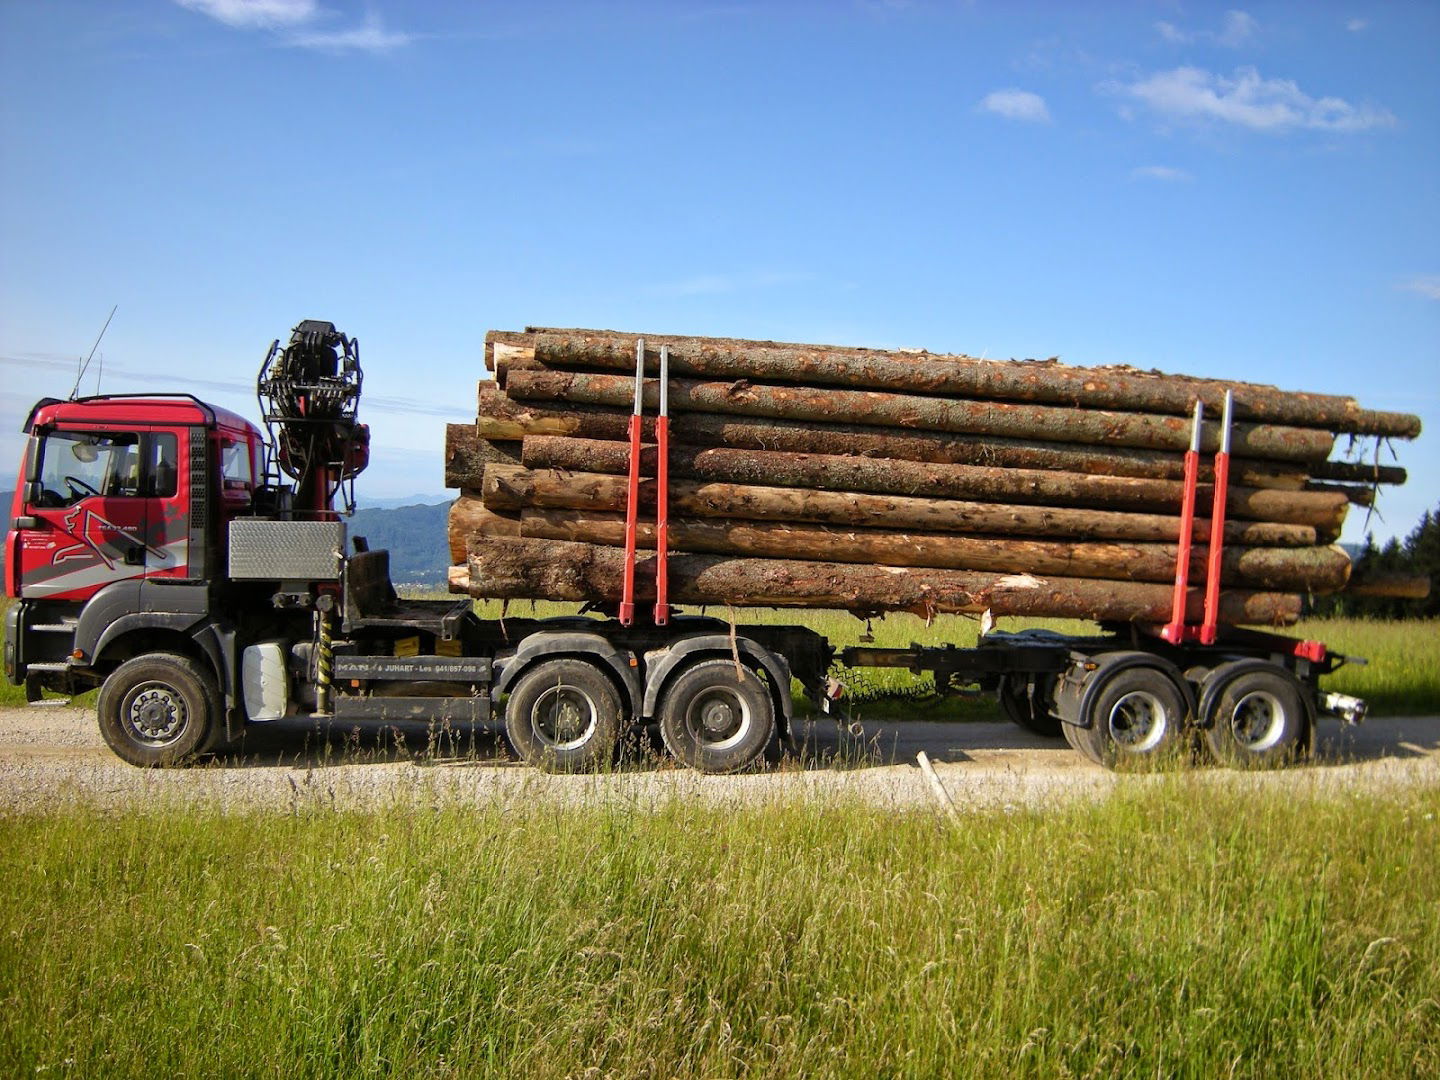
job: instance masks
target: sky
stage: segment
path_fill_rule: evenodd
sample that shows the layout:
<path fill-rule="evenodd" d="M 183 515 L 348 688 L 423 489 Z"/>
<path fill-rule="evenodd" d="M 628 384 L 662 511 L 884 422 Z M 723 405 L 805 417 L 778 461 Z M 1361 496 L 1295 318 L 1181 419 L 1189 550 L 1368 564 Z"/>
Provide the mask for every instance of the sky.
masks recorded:
<path fill-rule="evenodd" d="M 1420 413 L 1426 433 L 1393 447 L 1411 482 L 1383 492 L 1377 517 L 1353 512 L 1345 537 L 1404 535 L 1440 495 L 1440 4 L 1011 3 L 911 0 L 430 3 L 393 0 L 0 0 L 0 473 L 15 472 L 23 417 L 37 396 L 66 396 L 111 307 L 119 306 L 81 391 L 188 390 L 254 418 L 254 375 L 269 344 L 303 318 L 327 319 L 360 341 L 373 465 L 359 481 L 360 500 L 443 494 L 443 422 L 473 419 L 484 332 L 539 324 L 900 347 L 1147 368 L 1356 396 L 1367 407 Z"/>

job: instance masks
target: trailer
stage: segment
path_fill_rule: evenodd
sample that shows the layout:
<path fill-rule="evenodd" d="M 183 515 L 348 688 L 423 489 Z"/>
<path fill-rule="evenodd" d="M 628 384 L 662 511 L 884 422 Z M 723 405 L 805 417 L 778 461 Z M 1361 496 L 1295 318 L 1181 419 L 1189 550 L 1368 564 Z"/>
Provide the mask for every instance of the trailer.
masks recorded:
<path fill-rule="evenodd" d="M 637 371 L 622 600 L 602 618 L 480 619 L 469 599 L 402 599 L 391 582 L 388 553 L 349 535 L 343 511 L 353 506 L 353 483 L 368 461 L 369 432 L 356 418 L 362 380 L 358 343 L 327 322 L 307 319 L 269 349 L 257 381 L 265 428 L 188 394 L 110 395 L 39 401 L 24 424 L 28 442 L 5 541 L 5 591 L 17 600 L 5 617 L 4 672 L 34 702 L 47 690 L 73 694 L 98 686 L 97 721 L 116 755 L 135 766 L 174 766 L 238 741 L 247 727 L 298 715 L 322 721 L 500 722 L 514 751 L 529 764 L 556 772 L 604 769 L 628 732 L 653 725 L 676 760 L 706 773 L 733 772 L 780 753 L 796 732 L 792 687 L 798 685 L 814 709 L 844 717 L 847 699 L 834 667 L 900 667 L 932 675 L 940 693 L 971 687 L 995 694 L 1008 717 L 1107 766 L 1173 755 L 1200 741 L 1224 763 L 1272 763 L 1307 754 L 1321 715 L 1359 723 L 1365 703 L 1321 690 L 1319 680 L 1347 661 L 1321 644 L 1221 625 L 1210 601 L 1201 625 L 1184 623 L 1188 535 L 1177 561 L 1175 617 L 1167 625 L 1102 624 L 1096 636 L 987 632 L 976 646 L 839 649 L 808 627 L 741 624 L 672 612 L 666 590 L 665 399 L 662 374 L 655 603 L 637 604 L 635 544 L 643 355 Z M 1220 558 L 1224 489 L 1218 482 L 1210 558 Z M 1187 521 L 1194 519 L 1194 469 L 1187 469 Z"/>

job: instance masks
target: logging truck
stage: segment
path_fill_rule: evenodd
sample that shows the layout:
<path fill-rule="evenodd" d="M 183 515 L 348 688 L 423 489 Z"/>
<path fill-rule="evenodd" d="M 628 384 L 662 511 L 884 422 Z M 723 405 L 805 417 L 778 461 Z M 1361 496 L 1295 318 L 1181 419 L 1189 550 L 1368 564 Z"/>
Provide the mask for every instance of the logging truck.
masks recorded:
<path fill-rule="evenodd" d="M 356 419 L 362 381 L 358 345 L 327 322 L 309 320 L 269 348 L 257 379 L 263 426 L 186 393 L 76 397 L 38 401 L 23 427 L 28 440 L 5 541 L 6 616 L 3 671 L 31 700 L 99 688 L 96 708 L 102 737 L 119 757 L 139 767 L 189 762 L 238 740 L 246 728 L 294 716 L 341 724 L 362 721 L 499 724 L 522 760 L 550 771 L 581 771 L 607 766 L 627 732 L 650 727 L 679 762 L 705 772 L 732 772 L 780 752 L 796 732 L 795 685 L 817 710 L 843 717 L 846 703 L 835 665 L 899 667 L 931 675 L 940 693 L 971 686 L 993 693 L 1010 719 L 1109 766 L 1203 745 L 1225 762 L 1273 762 L 1306 753 L 1322 714 L 1357 723 L 1365 703 L 1321 690 L 1318 680 L 1345 661 L 1321 644 L 1227 625 L 1209 603 L 1199 624 L 1187 622 L 1188 537 L 1177 563 L 1176 614 L 1169 624 L 1101 623 L 1094 636 L 986 633 L 975 647 L 837 648 L 804 626 L 745 625 L 671 611 L 665 592 L 666 526 L 663 496 L 655 524 L 654 578 L 637 591 L 635 545 L 642 373 L 637 374 L 627 523 L 619 604 L 597 605 L 604 617 L 479 619 L 469 598 L 413 599 L 396 595 L 385 552 L 346 532 L 354 480 L 368 462 L 369 430 Z"/>

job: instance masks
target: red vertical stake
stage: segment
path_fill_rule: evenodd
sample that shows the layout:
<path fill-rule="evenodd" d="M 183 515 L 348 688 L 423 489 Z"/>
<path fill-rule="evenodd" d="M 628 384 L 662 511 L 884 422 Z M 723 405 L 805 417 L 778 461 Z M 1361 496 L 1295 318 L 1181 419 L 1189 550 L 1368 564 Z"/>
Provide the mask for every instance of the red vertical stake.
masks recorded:
<path fill-rule="evenodd" d="M 618 613 L 619 623 L 627 627 L 633 624 L 635 605 L 636 534 L 638 517 L 644 374 L 644 339 L 637 339 L 637 357 L 633 412 L 629 421 L 629 458 L 622 595 Z"/>
<path fill-rule="evenodd" d="M 1195 405 L 1191 444 L 1184 457 L 1184 474 L 1181 515 L 1171 619 L 1161 630 L 1161 638 L 1173 644 L 1179 644 L 1184 638 L 1189 569 L 1192 552 L 1194 518 L 1203 414 L 1203 403 L 1197 400 Z"/>
<path fill-rule="evenodd" d="M 669 460 L 668 395 L 668 345 L 661 345 L 659 359 L 659 408 L 655 426 L 657 458 L 656 473 L 656 600 L 654 608 L 654 622 L 657 626 L 667 624 L 669 615 L 668 592 L 668 482 Z"/>
<path fill-rule="evenodd" d="M 1219 607 L 1228 485 L 1228 478 L 1232 428 L 1233 392 L 1227 389 L 1225 396 L 1221 430 L 1221 444 L 1214 463 L 1214 485 L 1210 536 L 1207 557 L 1207 573 L 1203 621 L 1199 638 L 1202 644 L 1214 644 L 1218 633 Z"/>

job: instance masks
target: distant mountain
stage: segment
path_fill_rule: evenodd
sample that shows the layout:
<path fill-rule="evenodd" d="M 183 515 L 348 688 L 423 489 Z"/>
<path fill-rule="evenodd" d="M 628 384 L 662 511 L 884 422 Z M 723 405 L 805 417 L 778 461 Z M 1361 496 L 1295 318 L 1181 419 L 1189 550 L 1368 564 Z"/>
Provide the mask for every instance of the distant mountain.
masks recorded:
<path fill-rule="evenodd" d="M 391 579 L 396 585 L 445 583 L 450 562 L 448 550 L 447 520 L 450 501 L 415 504 L 390 508 L 372 507 L 360 509 L 346 522 L 349 537 L 363 536 L 372 550 L 389 549 Z"/>
<path fill-rule="evenodd" d="M 400 497 L 372 498 L 357 496 L 356 505 L 363 509 L 391 509 L 419 505 L 435 505 L 453 499 L 454 495 L 448 496 L 443 493 L 424 493 Z"/>

